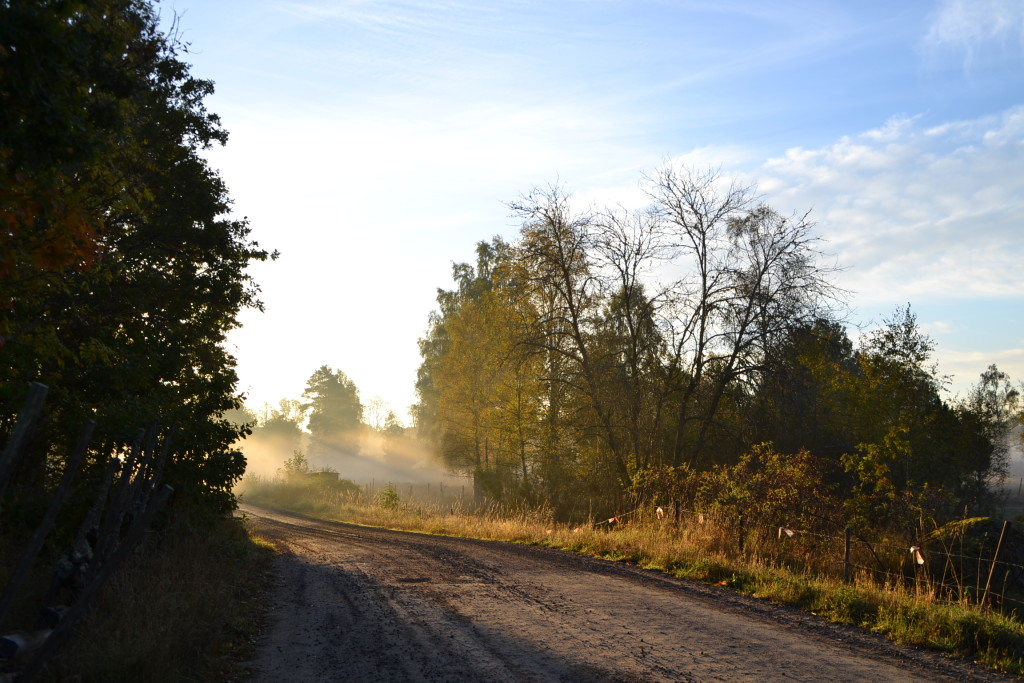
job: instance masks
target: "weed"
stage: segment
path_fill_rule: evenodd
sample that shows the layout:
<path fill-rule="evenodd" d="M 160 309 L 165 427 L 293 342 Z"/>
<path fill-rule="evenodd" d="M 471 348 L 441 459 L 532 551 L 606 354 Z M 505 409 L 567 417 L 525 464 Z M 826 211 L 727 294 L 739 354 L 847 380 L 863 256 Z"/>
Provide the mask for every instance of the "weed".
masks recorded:
<path fill-rule="evenodd" d="M 377 505 L 385 509 L 391 510 L 397 508 L 400 503 L 400 498 L 397 490 L 393 484 L 388 484 L 385 488 L 377 492 L 375 496 L 375 501 Z"/>

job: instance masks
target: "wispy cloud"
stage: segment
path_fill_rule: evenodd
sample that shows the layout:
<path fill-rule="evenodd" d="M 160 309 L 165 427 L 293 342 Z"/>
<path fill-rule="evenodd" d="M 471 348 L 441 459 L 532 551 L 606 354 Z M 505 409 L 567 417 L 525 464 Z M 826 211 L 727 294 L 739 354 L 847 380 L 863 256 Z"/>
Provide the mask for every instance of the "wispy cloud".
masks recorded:
<path fill-rule="evenodd" d="M 1019 61 L 1024 60 L 1024 4 L 1018 0 L 943 0 L 935 14 L 927 32 L 921 43 L 928 50 L 950 49 L 962 56 L 965 69 L 970 70 L 979 56 L 988 53 L 998 54 L 1002 58 L 1014 58 Z"/>
<path fill-rule="evenodd" d="M 841 262 L 850 267 L 845 284 L 858 293 L 860 300 L 904 300 L 940 297 L 1020 297 L 1024 289 L 1024 245 L 1020 238 L 1020 217 L 1024 211 L 1024 174 L 1020 174 L 1020 161 L 1024 152 L 1024 107 L 1016 107 L 995 115 L 926 128 L 921 118 L 896 117 L 883 127 L 840 139 L 830 145 L 816 149 L 792 148 L 785 155 L 768 160 L 760 170 L 761 186 L 772 195 L 773 201 L 795 211 L 814 206 L 822 233 L 830 241 Z"/>

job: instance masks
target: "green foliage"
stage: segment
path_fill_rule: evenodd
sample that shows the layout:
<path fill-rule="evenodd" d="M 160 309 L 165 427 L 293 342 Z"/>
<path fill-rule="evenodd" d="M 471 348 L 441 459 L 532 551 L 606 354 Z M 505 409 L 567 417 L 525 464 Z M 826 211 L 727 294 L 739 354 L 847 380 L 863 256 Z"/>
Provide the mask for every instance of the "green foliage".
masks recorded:
<path fill-rule="evenodd" d="M 362 426 L 363 408 L 356 385 L 341 370 L 334 370 L 325 365 L 320 367 L 310 376 L 303 394 L 306 403 L 302 404 L 302 409 L 308 412 L 308 429 L 314 440 L 313 447 L 319 451 L 331 444 L 347 448 L 354 448 L 355 438 Z"/>
<path fill-rule="evenodd" d="M 451 468 L 475 475 L 478 491 L 499 498 L 507 491 L 529 496 L 533 488 L 543 485 L 543 473 L 536 469 L 541 383 L 538 376 L 540 357 L 517 337 L 518 328 L 529 314 L 524 295 L 515 286 L 521 274 L 506 243 L 497 238 L 491 243 L 478 244 L 476 267 L 463 263 L 452 267 L 458 289 L 438 292 L 441 315 L 435 316 L 427 337 L 420 342 L 423 359 L 416 387 L 420 399 L 415 411 L 417 431 L 436 442 L 442 458 Z"/>
<path fill-rule="evenodd" d="M 281 472 L 288 479 L 306 475 L 310 472 L 308 461 L 301 451 L 295 450 L 291 458 L 288 458 L 284 463 Z"/>
<path fill-rule="evenodd" d="M 803 448 L 831 461 L 852 450 L 857 442 L 850 425 L 858 372 L 858 363 L 853 344 L 841 323 L 825 319 L 818 319 L 808 324 L 796 326 L 786 332 L 766 357 L 762 381 L 755 396 L 750 418 L 752 430 L 785 452 L 794 452 Z"/>
<path fill-rule="evenodd" d="M 285 439 L 297 440 L 301 433 L 301 426 L 305 418 L 301 402 L 285 399 L 281 399 L 277 408 L 265 405 L 261 415 L 256 418 L 256 428 L 264 437 L 275 436 Z"/>
<path fill-rule="evenodd" d="M 805 450 L 792 454 L 779 453 L 769 444 L 759 444 L 742 456 L 736 466 L 718 467 L 702 475 L 695 503 L 702 509 L 724 509 L 734 517 L 741 512 L 761 525 L 776 526 L 782 525 L 805 529 L 810 528 L 831 532 L 843 527 L 837 498 L 827 480 L 827 469 L 824 461 Z"/>
<path fill-rule="evenodd" d="M 230 200 L 223 182 L 202 157 L 202 150 L 226 141 L 227 134 L 203 103 L 214 84 L 192 76 L 180 56 L 185 47 L 158 31 L 155 10 L 144 0 L 102 0 L 86 3 L 57 0 L 47 3 L 0 3 L 0 184 L 0 310 L 0 433 L 9 433 L 29 381 L 39 381 L 51 387 L 39 429 L 19 474 L 17 495 L 45 496 L 46 467 L 63 458 L 85 418 L 96 419 L 98 427 L 94 442 L 98 459 L 132 440 L 135 431 L 155 419 L 175 430 L 165 478 L 178 489 L 177 501 L 192 500 L 222 511 L 233 504 L 231 489 L 244 470 L 244 458 L 231 446 L 247 428 L 223 417 L 239 407 L 234 359 L 225 351 L 224 340 L 242 308 L 261 306 L 246 266 L 271 256 L 250 240 L 247 222 L 229 218 Z"/>
<path fill-rule="evenodd" d="M 398 507 L 400 503 L 400 496 L 395 486 L 390 483 L 375 494 L 374 499 L 377 505 L 385 509 L 394 509 Z"/>
<path fill-rule="evenodd" d="M 783 216 L 756 201 L 753 188 L 725 187 L 715 173 L 666 167 L 646 180 L 651 206 L 633 213 L 617 209 L 574 211 L 561 188 L 535 189 L 510 206 L 523 223 L 516 242 L 479 243 L 476 263 L 453 266 L 456 289 L 438 292 L 438 308 L 420 345 L 423 360 L 417 379 L 416 425 L 452 469 L 474 476 L 480 497 L 505 501 L 546 501 L 564 517 L 582 509 L 622 510 L 625 499 L 697 500 L 700 487 L 714 504 L 738 509 L 765 496 L 785 496 L 790 486 L 822 502 L 815 514 L 850 517 L 858 527 L 874 519 L 903 527 L 912 508 L 943 518 L 956 509 L 980 510 L 992 502 L 991 489 L 1006 472 L 1006 436 L 1021 412 L 1018 392 L 993 365 L 966 401 L 948 403 L 932 355 L 936 344 L 921 331 L 908 304 L 854 344 L 834 308 L 841 295 L 828 281 L 833 269 L 819 264 L 818 242 L 807 215 Z M 676 284 L 658 288 L 649 274 L 667 259 L 684 276 Z M 780 461 L 757 445 L 765 442 L 787 455 Z"/>
<path fill-rule="evenodd" d="M 636 469 L 687 464 L 704 468 L 736 458 L 749 446 L 744 413 L 773 340 L 815 312 L 832 296 L 826 269 L 815 264 L 815 243 L 806 220 L 786 218 L 754 202 L 752 190 L 736 187 L 720 195 L 716 175 L 666 169 L 648 180 L 652 207 L 633 213 L 616 210 L 574 212 L 561 188 L 536 189 L 510 206 L 523 223 L 517 243 L 479 244 L 477 265 L 459 264 L 453 270 L 458 289 L 438 293 L 439 310 L 421 347 L 424 359 L 418 378 L 417 426 L 458 470 L 486 475 L 489 490 L 506 497 L 536 495 L 564 511 L 584 504 L 587 499 L 619 500 Z M 644 276 L 661 260 L 675 257 L 683 271 L 703 274 L 665 289 L 652 289 Z"/>

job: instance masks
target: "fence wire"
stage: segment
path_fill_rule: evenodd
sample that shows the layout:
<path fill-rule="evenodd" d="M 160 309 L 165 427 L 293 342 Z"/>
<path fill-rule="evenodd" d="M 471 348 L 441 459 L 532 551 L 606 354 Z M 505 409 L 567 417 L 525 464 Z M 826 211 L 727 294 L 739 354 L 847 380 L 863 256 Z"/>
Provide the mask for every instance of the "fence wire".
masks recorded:
<path fill-rule="evenodd" d="M 668 505 L 655 505 L 654 520 L 662 524 L 701 525 L 713 522 L 732 526 L 736 535 L 734 550 L 741 551 L 752 540 L 756 540 L 760 551 L 773 542 L 782 556 L 807 537 L 821 543 L 815 552 L 820 556 L 828 544 L 843 554 L 839 557 L 823 558 L 806 568 L 827 569 L 852 581 L 854 574 L 865 577 L 877 585 L 913 585 L 936 599 L 951 603 L 966 601 L 1001 609 L 1008 605 L 1024 606 L 1024 564 L 998 559 L 998 541 L 991 539 L 995 547 L 985 548 L 978 556 L 934 546 L 934 542 L 916 541 L 910 545 L 899 545 L 890 541 L 870 541 L 852 533 L 848 540 L 845 532 L 838 534 L 787 525 L 768 525 L 741 515 L 730 515 L 718 510 L 703 511 Z M 646 521 L 645 505 L 594 524 L 611 526 L 636 518 Z M 801 557 L 776 557 L 797 564 Z M 970 581 L 959 581 L 956 577 L 970 576 Z M 1016 593 L 1008 592 L 1014 585 L 1018 588 Z M 874 562 L 864 562 L 865 556 Z"/>

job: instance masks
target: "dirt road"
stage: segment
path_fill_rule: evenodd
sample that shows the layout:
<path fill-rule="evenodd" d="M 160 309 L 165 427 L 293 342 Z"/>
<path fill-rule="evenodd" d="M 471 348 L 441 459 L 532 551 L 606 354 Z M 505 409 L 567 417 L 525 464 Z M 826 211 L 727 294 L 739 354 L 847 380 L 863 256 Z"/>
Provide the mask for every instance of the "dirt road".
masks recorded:
<path fill-rule="evenodd" d="M 260 534 L 276 541 L 285 551 L 276 561 L 277 580 L 269 629 L 258 646 L 254 681 L 581 681 L 895 681 L 1004 680 L 992 674 L 930 653 L 899 648 L 868 634 L 824 623 L 815 617 L 719 590 L 624 565 L 542 548 L 404 533 L 326 522 L 242 504 Z"/>

